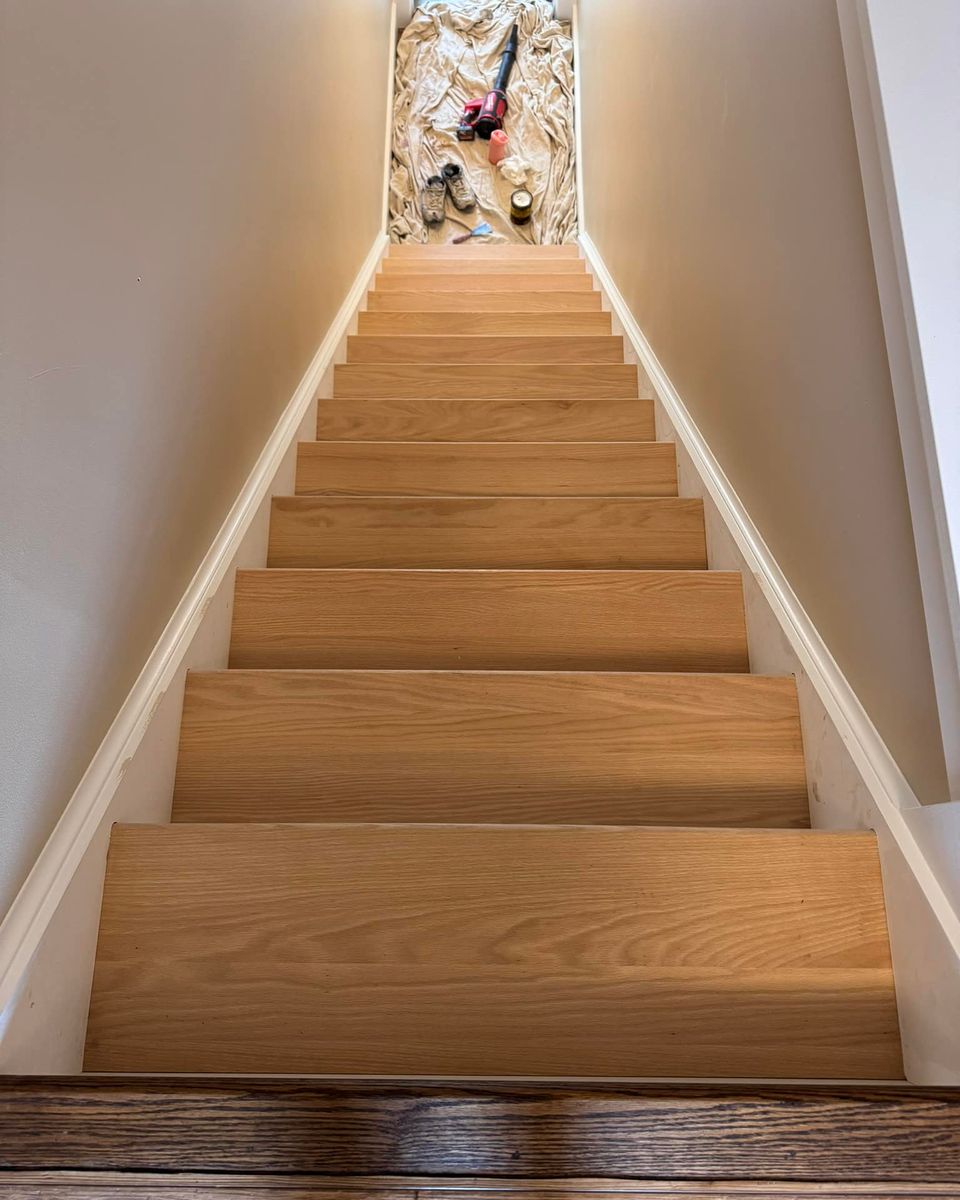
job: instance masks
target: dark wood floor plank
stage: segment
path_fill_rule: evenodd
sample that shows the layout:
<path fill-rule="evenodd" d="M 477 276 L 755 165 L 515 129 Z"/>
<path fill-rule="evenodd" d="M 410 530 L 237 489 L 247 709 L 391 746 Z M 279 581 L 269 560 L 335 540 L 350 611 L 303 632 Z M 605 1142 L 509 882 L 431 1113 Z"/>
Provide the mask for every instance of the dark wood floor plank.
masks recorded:
<path fill-rule="evenodd" d="M 334 1180 L 328 1176 L 303 1176 L 184 1173 L 161 1175 L 139 1172 L 19 1172 L 5 1178 L 0 1174 L 0 1195 L 25 1200 L 223 1200 L 258 1200 L 273 1196 L 289 1200 L 562 1200 L 640 1200 L 644 1197 L 696 1200 L 883 1200 L 894 1197 L 906 1200 L 940 1200 L 960 1196 L 960 1190 L 955 1185 L 891 1182 L 872 1184 L 846 1183 L 795 1183 L 752 1181 L 662 1181 L 572 1180 L 472 1180 L 452 1186 L 448 1178 L 418 1179 L 409 1187 L 398 1187 L 392 1178 Z"/>
<path fill-rule="evenodd" d="M 297 1082 L 242 1079 L 31 1077 L 0 1080 L 0 1169 L 130 1170 L 355 1175 L 443 1175 L 451 1177 L 672 1179 L 960 1183 L 960 1089 L 652 1085 L 628 1089 L 543 1086 L 440 1087 L 427 1084 Z"/>

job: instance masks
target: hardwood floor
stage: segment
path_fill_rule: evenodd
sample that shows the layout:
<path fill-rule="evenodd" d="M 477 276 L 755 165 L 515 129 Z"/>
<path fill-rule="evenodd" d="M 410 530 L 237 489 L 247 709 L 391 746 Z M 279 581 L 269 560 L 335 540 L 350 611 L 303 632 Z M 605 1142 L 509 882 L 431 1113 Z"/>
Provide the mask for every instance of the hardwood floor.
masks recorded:
<path fill-rule="evenodd" d="M 668 1195 L 688 1189 L 722 1197 L 734 1185 L 758 1192 L 846 1185 L 846 1194 L 880 1197 L 893 1184 L 949 1195 L 960 1191 L 960 1089 L 861 1086 L 762 1086 L 660 1083 L 629 1087 L 495 1084 L 451 1085 L 383 1080 L 353 1081 L 78 1076 L 0 1078 L 0 1181 L 15 1189 L 31 1170 L 99 1172 L 149 1172 L 156 1182 L 176 1183 L 182 1173 L 215 1174 L 224 1185 L 232 1176 L 281 1177 L 288 1183 L 367 1187 L 371 1176 L 393 1175 L 390 1186 L 418 1187 L 437 1178 L 461 1191 L 492 1184 L 499 1189 L 559 1190 L 586 1185 L 598 1190 L 648 1187 Z"/>
<path fill-rule="evenodd" d="M 736 1180 L 704 1183 L 695 1181 L 645 1182 L 610 1180 L 546 1180 L 511 1186 L 498 1180 L 472 1180 L 467 1187 L 450 1188 L 442 1179 L 408 1181 L 402 1178 L 331 1180 L 325 1176 L 311 1177 L 177 1174 L 172 1176 L 107 1172 L 93 1174 L 40 1172 L 26 1174 L 13 1181 L 0 1179 L 0 1195 L 14 1196 L 21 1200 L 110 1200 L 136 1196 L 138 1200 L 234 1200 L 274 1196 L 289 1200 L 508 1200 L 641 1200 L 646 1197 L 688 1198 L 692 1200 L 811 1200 L 886 1200 L 887 1196 L 915 1200 L 933 1200 L 960 1195 L 956 1185 L 888 1182 L 863 1186 L 844 1183 L 778 1183 Z"/>

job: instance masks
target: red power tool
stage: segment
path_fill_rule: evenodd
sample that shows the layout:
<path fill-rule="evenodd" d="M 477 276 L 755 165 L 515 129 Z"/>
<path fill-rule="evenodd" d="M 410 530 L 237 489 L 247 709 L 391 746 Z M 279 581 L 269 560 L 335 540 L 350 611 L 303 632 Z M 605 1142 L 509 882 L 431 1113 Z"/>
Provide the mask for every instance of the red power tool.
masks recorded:
<path fill-rule="evenodd" d="M 503 128 L 503 120 L 508 108 L 506 90 L 510 74 L 515 61 L 518 45 L 518 27 L 514 23 L 501 59 L 500 67 L 492 90 L 481 100 L 472 100 L 465 105 L 457 132 L 458 141 L 474 140 L 476 136 L 488 141 L 493 131 Z"/>

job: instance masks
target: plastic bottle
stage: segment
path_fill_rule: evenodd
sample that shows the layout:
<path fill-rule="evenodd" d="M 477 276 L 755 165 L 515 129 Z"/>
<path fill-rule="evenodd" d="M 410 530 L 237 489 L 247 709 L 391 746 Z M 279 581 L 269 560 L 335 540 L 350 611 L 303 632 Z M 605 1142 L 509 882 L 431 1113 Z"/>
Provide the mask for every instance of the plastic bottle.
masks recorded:
<path fill-rule="evenodd" d="M 489 163 L 496 164 L 502 160 L 509 153 L 508 146 L 508 136 L 503 130 L 496 130 L 491 133 L 489 148 Z"/>

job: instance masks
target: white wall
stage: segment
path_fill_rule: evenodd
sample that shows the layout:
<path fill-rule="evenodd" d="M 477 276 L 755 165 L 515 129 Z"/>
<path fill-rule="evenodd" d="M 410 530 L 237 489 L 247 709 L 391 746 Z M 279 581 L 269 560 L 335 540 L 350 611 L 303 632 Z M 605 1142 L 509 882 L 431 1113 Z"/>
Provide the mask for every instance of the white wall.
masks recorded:
<path fill-rule="evenodd" d="M 579 0 L 579 90 L 582 126 L 583 224 L 656 355 L 817 629 L 921 800 L 944 801 L 948 790 L 924 608 L 835 0 Z"/>
<path fill-rule="evenodd" d="M 0 911 L 6 908 L 35 859 L 306 368 L 380 228 L 390 9 L 389 0 L 161 0 L 0 0 L 0 388 L 2 392 L 0 579 L 2 678 L 0 697 Z"/>
<path fill-rule="evenodd" d="M 960 601 L 958 581 L 960 538 L 960 142 L 960 6 L 952 0 L 926 0 L 917 6 L 900 0 L 838 0 L 837 4 L 898 416 L 952 797 L 960 801 Z"/>

